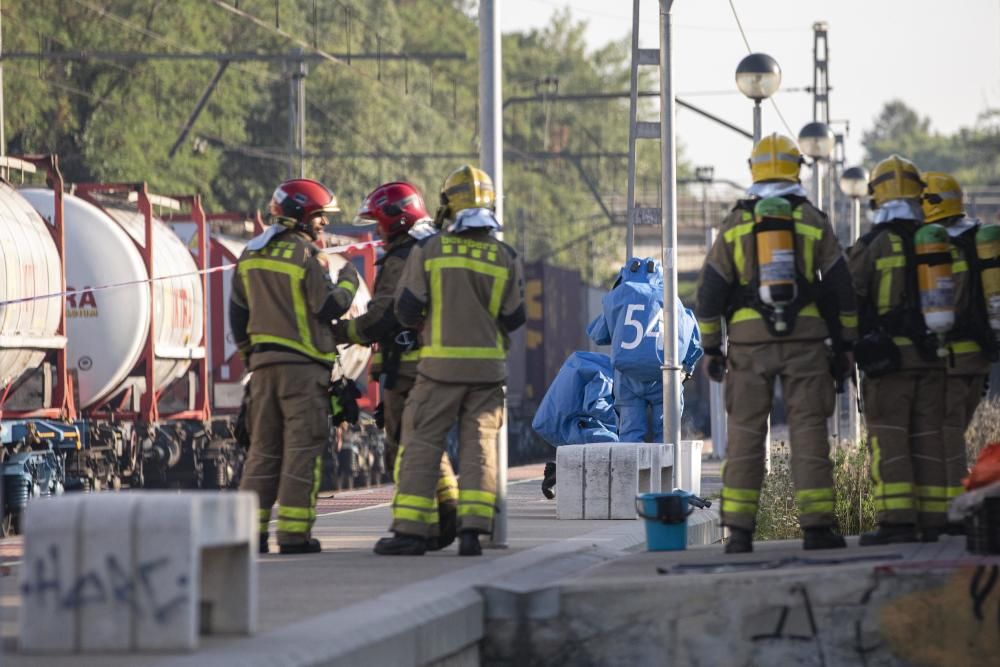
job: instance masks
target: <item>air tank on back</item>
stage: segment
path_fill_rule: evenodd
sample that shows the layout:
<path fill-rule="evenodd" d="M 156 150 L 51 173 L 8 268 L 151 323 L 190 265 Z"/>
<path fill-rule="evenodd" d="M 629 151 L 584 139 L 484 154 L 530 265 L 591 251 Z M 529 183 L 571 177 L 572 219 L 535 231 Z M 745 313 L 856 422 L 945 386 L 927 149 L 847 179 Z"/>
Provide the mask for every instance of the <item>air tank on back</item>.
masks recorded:
<path fill-rule="evenodd" d="M 109 203 L 102 209 L 76 196 L 65 195 L 66 288 L 81 290 L 67 299 L 68 368 L 76 370 L 81 408 L 87 408 L 116 395 L 128 385 L 131 372 L 140 358 L 149 328 L 150 312 L 155 313 L 154 342 L 156 389 L 163 390 L 186 372 L 201 338 L 203 296 L 195 262 L 185 246 L 161 220 L 153 219 L 154 256 L 152 261 L 154 277 L 187 274 L 179 277 L 154 282 L 152 301 L 148 283 L 142 282 L 112 289 L 95 290 L 90 288 L 145 280 L 149 277 L 138 246 L 145 246 L 144 220 L 139 212 Z M 45 216 L 51 216 L 53 208 L 52 190 L 27 188 L 19 192 Z"/>
<path fill-rule="evenodd" d="M 0 181 L 0 302 L 55 293 L 61 290 L 61 265 L 56 247 L 44 221 L 27 200 L 5 181 Z M 58 330 L 60 298 L 49 298 L 0 306 L 0 394 L 23 374 L 35 368 L 43 361 L 45 350 L 18 347 L 34 340 L 53 337 Z"/>

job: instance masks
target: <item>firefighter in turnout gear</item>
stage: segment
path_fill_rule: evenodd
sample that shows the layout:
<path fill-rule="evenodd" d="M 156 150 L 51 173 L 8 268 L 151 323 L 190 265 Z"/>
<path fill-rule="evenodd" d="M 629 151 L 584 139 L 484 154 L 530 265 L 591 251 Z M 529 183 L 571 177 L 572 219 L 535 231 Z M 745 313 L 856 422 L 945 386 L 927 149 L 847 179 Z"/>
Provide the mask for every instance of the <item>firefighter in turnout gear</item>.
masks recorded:
<path fill-rule="evenodd" d="M 336 283 L 331 280 L 325 256 L 313 245 L 326 222 L 325 214 L 339 210 L 335 196 L 323 185 L 307 178 L 283 182 L 275 191 L 269 207 L 273 223 L 265 232 L 250 241 L 239 260 L 233 278 L 229 317 L 234 338 L 252 373 L 250 381 L 249 422 L 251 443 L 240 487 L 259 494 L 260 552 L 267 553 L 268 525 L 274 501 L 278 501 L 278 542 L 281 553 L 315 553 L 322 549 L 311 534 L 320 479 L 321 454 L 329 436 L 330 397 L 327 392 L 336 350 L 331 321 L 343 315 L 352 303 L 360 279 L 350 263 L 339 272 Z"/>
<path fill-rule="evenodd" d="M 458 504 L 460 555 L 480 555 L 479 534 L 491 533 L 496 499 L 496 441 L 502 423 L 508 334 L 525 323 L 522 271 L 514 250 L 494 237 L 501 227 L 493 211 L 495 198 L 492 181 L 483 171 L 466 165 L 449 175 L 443 185 L 438 216 L 444 231 L 421 242 L 411 252 L 396 291 L 396 313 L 402 325 L 421 329 L 421 344 L 416 381 L 406 400 L 400 451 L 397 458 L 398 476 L 393 508 L 392 536 L 376 543 L 375 553 L 387 555 L 422 555 L 438 519 L 436 490 L 447 433 L 458 422 L 460 475 Z"/>
<path fill-rule="evenodd" d="M 959 184 L 951 175 L 938 172 L 928 172 L 923 176 L 927 184 L 921 197 L 925 222 L 940 224 L 946 228 L 953 246 L 953 260 L 952 269 L 955 285 L 956 326 L 949 332 L 949 349 L 951 358 L 946 371 L 945 408 L 943 427 L 946 496 L 949 501 L 965 492 L 960 480 L 968 473 L 965 433 L 981 399 L 991 364 L 997 360 L 996 339 L 990 325 L 982 285 L 980 263 L 977 256 L 976 235 L 982 226 L 978 220 L 966 216 L 963 204 L 963 193 Z M 952 524 L 947 528 L 954 533 L 963 532 L 961 524 Z"/>
<path fill-rule="evenodd" d="M 851 368 L 850 347 L 856 335 L 855 301 L 845 259 L 827 217 L 809 202 L 798 178 L 802 157 L 794 141 L 777 133 L 764 137 L 751 152 L 750 167 L 754 183 L 723 222 L 719 236 L 711 248 L 699 278 L 696 312 L 712 379 L 726 382 L 729 448 L 723 470 L 722 519 L 732 535 L 726 545 L 726 553 L 750 552 L 765 468 L 765 445 L 775 380 L 780 378 L 786 405 L 791 444 L 791 466 L 805 549 L 839 548 L 846 544 L 835 529 L 833 480 L 826 420 L 834 410 L 835 384 L 831 369 L 837 367 L 843 375 Z M 826 339 L 833 340 L 833 351 L 842 363 L 831 364 Z M 723 354 L 723 322 L 728 340 L 727 354 Z"/>
<path fill-rule="evenodd" d="M 920 305 L 916 261 L 915 238 L 924 217 L 920 199 L 925 184 L 915 164 L 895 155 L 880 162 L 870 174 L 869 191 L 875 212 L 873 228 L 850 249 L 849 263 L 859 306 L 861 338 L 854 349 L 858 367 L 864 373 L 862 392 L 870 450 L 878 523 L 877 530 L 860 536 L 860 545 L 871 545 L 918 541 L 918 524 L 924 540 L 935 540 L 946 523 L 947 490 L 942 439 L 942 408 L 944 404 L 945 363 L 938 353 L 939 344 L 928 330 Z"/>
<path fill-rule="evenodd" d="M 382 385 L 381 409 L 386 441 L 386 469 L 395 471 L 395 462 L 401 435 L 403 410 L 407 396 L 415 381 L 419 354 L 416 331 L 402 327 L 394 312 L 395 291 L 407 258 L 418 240 L 436 233 L 419 191 L 410 183 L 394 182 L 378 186 L 363 202 L 353 223 L 360 225 L 375 224 L 378 235 L 385 243 L 385 254 L 378 260 L 379 272 L 374 285 L 374 293 L 365 313 L 357 318 L 339 321 L 333 328 L 338 343 L 376 345 L 371 370 L 372 377 L 380 380 Z M 437 490 L 440 535 L 432 537 L 432 548 L 444 548 L 455 540 L 457 528 L 458 485 L 447 454 L 441 457 L 440 475 Z"/>

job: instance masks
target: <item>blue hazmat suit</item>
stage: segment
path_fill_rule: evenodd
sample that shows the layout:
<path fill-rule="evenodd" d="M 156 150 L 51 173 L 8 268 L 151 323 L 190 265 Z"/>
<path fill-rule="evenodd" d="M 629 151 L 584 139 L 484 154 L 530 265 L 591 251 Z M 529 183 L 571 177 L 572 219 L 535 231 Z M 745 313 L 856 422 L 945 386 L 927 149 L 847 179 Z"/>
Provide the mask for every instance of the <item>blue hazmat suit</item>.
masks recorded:
<path fill-rule="evenodd" d="M 568 357 L 543 398 L 532 423 L 532 428 L 551 445 L 580 444 L 603 442 L 616 442 L 618 438 L 615 432 L 616 416 L 613 407 L 613 373 L 610 359 L 607 355 L 578 350 Z"/>
<path fill-rule="evenodd" d="M 602 299 L 603 311 L 588 327 L 588 336 L 598 345 L 611 345 L 611 358 L 614 371 L 614 403 L 618 416 L 618 437 L 621 442 L 643 442 L 648 429 L 647 407 L 652 409 L 653 442 L 663 442 L 663 388 L 662 383 L 663 341 L 662 317 L 663 297 L 663 272 L 660 263 L 650 258 L 632 258 L 622 267 L 613 289 Z M 684 307 L 678 298 L 675 304 L 678 327 L 678 347 L 684 372 L 690 374 L 703 353 L 700 343 L 700 333 L 693 312 Z"/>

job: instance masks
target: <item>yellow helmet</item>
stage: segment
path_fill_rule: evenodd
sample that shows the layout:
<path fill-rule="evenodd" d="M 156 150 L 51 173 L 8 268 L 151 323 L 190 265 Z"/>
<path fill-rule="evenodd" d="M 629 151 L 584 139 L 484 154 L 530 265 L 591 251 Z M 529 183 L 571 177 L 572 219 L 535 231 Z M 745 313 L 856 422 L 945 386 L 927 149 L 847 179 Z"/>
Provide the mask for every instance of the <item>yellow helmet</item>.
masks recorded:
<path fill-rule="evenodd" d="M 876 207 L 882 206 L 885 202 L 897 199 L 919 199 L 925 185 L 918 168 L 911 162 L 895 154 L 877 164 L 869 176 L 868 191 Z"/>
<path fill-rule="evenodd" d="M 440 196 L 441 207 L 448 209 L 444 213 L 445 217 L 452 218 L 461 210 L 472 208 L 486 208 L 493 209 L 495 205 L 495 193 L 492 180 L 486 172 L 470 165 L 466 165 L 457 169 L 447 176 L 442 186 Z"/>
<path fill-rule="evenodd" d="M 964 214 L 962 189 L 956 179 L 950 175 L 942 172 L 928 172 L 924 175 L 926 183 L 922 198 L 922 205 L 926 222 L 930 223 Z"/>
<path fill-rule="evenodd" d="M 749 162 L 753 183 L 770 180 L 783 180 L 797 182 L 799 178 L 799 171 L 803 160 L 802 155 L 795 141 L 788 137 L 775 133 L 764 137 L 754 146 Z"/>

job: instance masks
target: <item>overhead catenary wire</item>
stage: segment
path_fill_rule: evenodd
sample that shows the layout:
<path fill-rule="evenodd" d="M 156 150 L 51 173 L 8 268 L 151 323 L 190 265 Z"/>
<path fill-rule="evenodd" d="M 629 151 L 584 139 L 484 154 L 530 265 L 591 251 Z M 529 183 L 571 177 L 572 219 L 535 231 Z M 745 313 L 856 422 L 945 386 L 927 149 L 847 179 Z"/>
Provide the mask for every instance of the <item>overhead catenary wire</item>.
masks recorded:
<path fill-rule="evenodd" d="M 740 34 L 747 49 L 748 53 L 752 53 L 753 51 L 735 6 L 734 0 L 729 0 L 729 4 Z M 796 136 L 783 115 L 773 96 L 769 99 L 782 124 L 790 136 Z"/>

